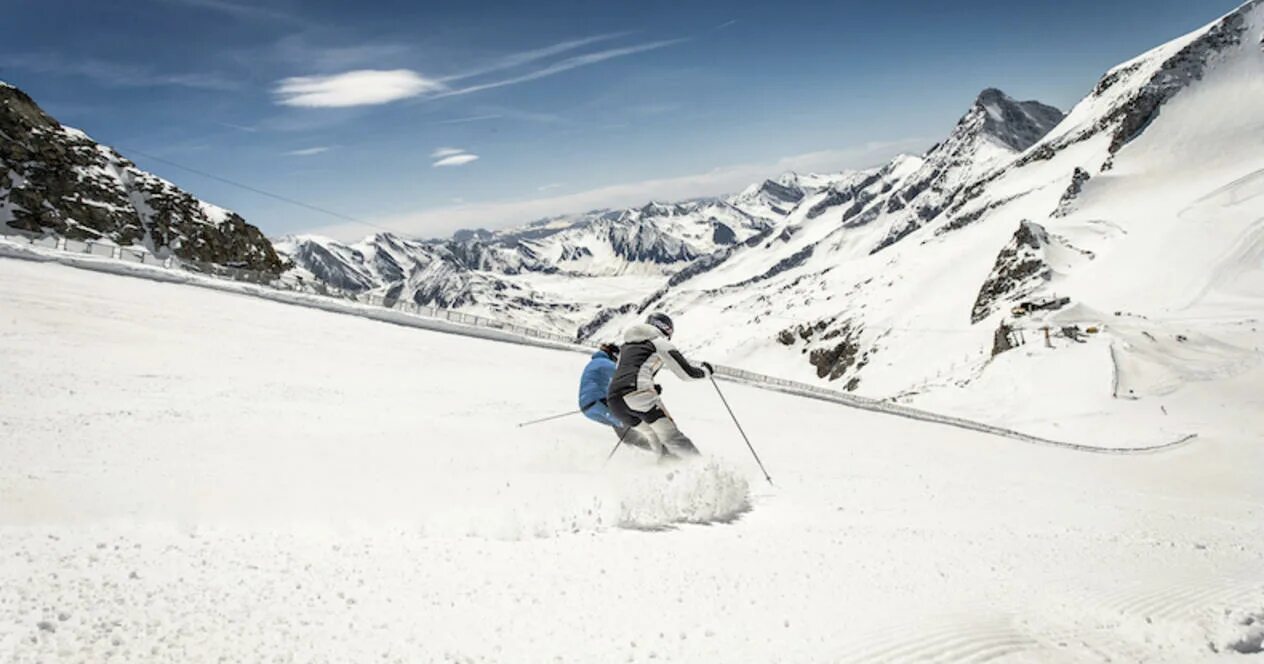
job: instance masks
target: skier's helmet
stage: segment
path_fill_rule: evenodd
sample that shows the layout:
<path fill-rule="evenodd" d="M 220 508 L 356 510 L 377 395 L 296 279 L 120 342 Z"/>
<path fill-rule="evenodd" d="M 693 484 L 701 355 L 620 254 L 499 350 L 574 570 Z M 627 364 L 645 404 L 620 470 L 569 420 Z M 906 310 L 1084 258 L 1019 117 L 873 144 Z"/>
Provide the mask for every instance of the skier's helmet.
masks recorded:
<path fill-rule="evenodd" d="M 646 322 L 657 329 L 670 339 L 674 331 L 674 325 L 670 317 L 663 313 L 657 312 L 652 314 L 648 317 Z"/>

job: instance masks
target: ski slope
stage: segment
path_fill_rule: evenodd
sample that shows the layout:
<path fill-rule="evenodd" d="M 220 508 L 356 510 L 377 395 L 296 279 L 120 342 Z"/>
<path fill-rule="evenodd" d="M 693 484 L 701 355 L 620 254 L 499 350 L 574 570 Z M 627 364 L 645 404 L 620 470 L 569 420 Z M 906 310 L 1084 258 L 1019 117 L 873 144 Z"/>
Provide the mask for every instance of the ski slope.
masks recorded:
<path fill-rule="evenodd" d="M 0 257 L 0 661 L 89 661 L 946 661 L 1194 661 L 1259 650 L 1264 633 L 1264 457 L 1262 408 L 1225 410 L 1213 390 L 1190 397 L 1206 423 L 1198 441 L 1168 452 L 1134 456 L 1098 455 L 1038 446 L 726 383 L 727 395 L 778 484 L 766 485 L 710 385 L 664 379 L 668 406 L 707 456 L 695 466 L 660 467 L 628 448 L 602 469 L 614 435 L 578 417 L 520 429 L 514 423 L 572 409 L 582 355 L 426 331 L 229 293 Z M 1216 384 L 1240 399 L 1261 383 L 1257 368 Z"/>

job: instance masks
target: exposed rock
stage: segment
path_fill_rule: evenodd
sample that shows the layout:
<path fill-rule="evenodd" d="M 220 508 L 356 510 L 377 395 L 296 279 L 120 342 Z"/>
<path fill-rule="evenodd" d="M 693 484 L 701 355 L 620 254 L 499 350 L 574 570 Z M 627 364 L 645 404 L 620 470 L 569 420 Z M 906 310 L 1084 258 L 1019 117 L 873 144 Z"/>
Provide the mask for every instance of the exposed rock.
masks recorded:
<path fill-rule="evenodd" d="M 790 256 L 783 259 L 761 274 L 733 285 L 732 288 L 740 288 L 755 283 L 767 280 L 785 271 L 803 264 L 813 255 L 815 249 L 815 245 L 808 245 Z"/>
<path fill-rule="evenodd" d="M 277 273 L 286 267 L 264 235 L 237 214 L 199 200 L 174 185 L 140 169 L 112 149 L 99 144 L 78 130 L 65 127 L 48 115 L 26 94 L 12 86 L 0 86 L 0 191 L 0 223 L 29 232 L 52 234 L 74 239 L 104 239 L 124 246 L 141 245 L 159 255 L 171 254 L 189 260 Z"/>
<path fill-rule="evenodd" d="M 1075 200 L 1082 191 L 1084 183 L 1091 179 L 1091 175 L 1082 168 L 1076 167 L 1072 177 L 1071 182 L 1061 198 L 1058 206 L 1052 215 L 1055 217 L 1064 217 L 1069 213 Z"/>
<path fill-rule="evenodd" d="M 731 245 L 737 243 L 737 235 L 733 229 L 722 223 L 718 221 L 714 222 L 712 240 L 716 245 Z"/>
<path fill-rule="evenodd" d="M 1010 241 L 999 253 L 992 271 L 982 286 L 972 309 L 971 322 L 977 323 L 988 317 L 995 310 L 996 302 L 1007 297 L 1015 297 L 1032 291 L 1051 275 L 1051 270 L 1044 258 L 1044 249 L 1049 243 L 1048 235 L 1043 226 L 1024 219 Z"/>
<path fill-rule="evenodd" d="M 591 335 L 604 326 L 604 325 L 618 316 L 629 313 L 637 309 L 637 303 L 630 303 L 617 307 L 612 307 L 603 309 L 588 322 L 578 327 L 576 338 L 577 342 L 584 342 L 590 339 Z"/>
<path fill-rule="evenodd" d="M 777 343 L 792 347 L 802 342 L 810 364 L 815 368 L 818 377 L 833 381 L 860 370 L 869 362 L 871 351 L 862 351 L 860 344 L 861 326 L 849 320 L 823 319 L 810 323 L 798 325 L 781 330 L 776 337 Z M 843 388 L 851 392 L 859 386 L 859 377 L 853 375 Z"/>
<path fill-rule="evenodd" d="M 1246 10 L 1259 2 L 1253 0 L 1222 20 L 1201 37 L 1195 40 L 1163 63 L 1159 70 L 1137 94 L 1119 106 L 1103 120 L 1107 123 L 1116 123 L 1110 148 L 1112 154 L 1138 136 L 1158 115 L 1163 104 L 1191 83 L 1201 79 L 1209 63 L 1222 51 L 1230 47 L 1239 45 L 1246 28 Z"/>

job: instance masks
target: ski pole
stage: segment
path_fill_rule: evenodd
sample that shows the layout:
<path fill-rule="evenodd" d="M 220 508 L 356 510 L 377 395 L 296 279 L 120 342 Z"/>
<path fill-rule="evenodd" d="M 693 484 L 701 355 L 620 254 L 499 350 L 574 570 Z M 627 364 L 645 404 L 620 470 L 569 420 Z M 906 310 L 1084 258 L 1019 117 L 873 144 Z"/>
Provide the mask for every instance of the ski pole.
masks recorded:
<path fill-rule="evenodd" d="M 742 436 L 769 484 L 772 485 L 772 480 L 757 454 L 749 439 L 733 411 L 715 379 L 713 374 L 710 379 L 730 416 L 733 420 L 739 432 Z"/>
<path fill-rule="evenodd" d="M 631 431 L 631 427 L 627 427 L 620 436 L 616 444 L 603 463 L 603 468 L 607 465 L 619 448 L 626 437 Z"/>
<path fill-rule="evenodd" d="M 520 423 L 516 425 L 519 428 L 562 418 L 581 413 L 581 410 L 574 410 L 568 412 L 531 421 Z"/>

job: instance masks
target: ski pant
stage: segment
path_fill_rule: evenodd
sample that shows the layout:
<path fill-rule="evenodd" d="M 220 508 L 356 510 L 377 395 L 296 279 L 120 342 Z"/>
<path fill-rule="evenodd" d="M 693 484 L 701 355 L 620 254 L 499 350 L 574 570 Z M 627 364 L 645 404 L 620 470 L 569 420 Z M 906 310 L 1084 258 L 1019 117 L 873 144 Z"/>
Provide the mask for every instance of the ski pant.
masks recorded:
<path fill-rule="evenodd" d="M 589 404 L 581 412 L 589 419 L 595 422 L 612 426 L 616 428 L 621 428 L 625 426 L 620 418 L 614 416 L 603 401 L 599 401 Z"/>
<path fill-rule="evenodd" d="M 611 395 L 608 399 L 608 405 L 611 412 L 628 426 L 632 427 L 634 433 L 640 434 L 648 440 L 652 450 L 662 454 L 671 454 L 677 456 L 697 455 L 699 452 L 690 439 L 679 430 L 675 423 L 662 407 L 656 393 L 648 410 L 643 411 L 633 410 L 628 404 L 626 398 L 631 395 Z"/>
<path fill-rule="evenodd" d="M 589 407 L 581 411 L 589 419 L 600 424 L 611 426 L 616 436 L 625 443 L 636 447 L 648 450 L 654 449 L 647 438 L 643 433 L 635 431 L 609 410 L 605 403 L 600 401 L 589 405 Z"/>

